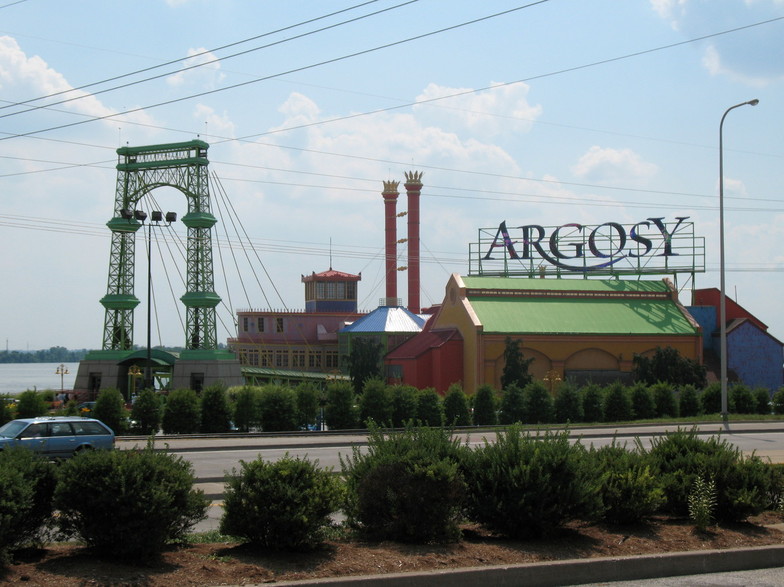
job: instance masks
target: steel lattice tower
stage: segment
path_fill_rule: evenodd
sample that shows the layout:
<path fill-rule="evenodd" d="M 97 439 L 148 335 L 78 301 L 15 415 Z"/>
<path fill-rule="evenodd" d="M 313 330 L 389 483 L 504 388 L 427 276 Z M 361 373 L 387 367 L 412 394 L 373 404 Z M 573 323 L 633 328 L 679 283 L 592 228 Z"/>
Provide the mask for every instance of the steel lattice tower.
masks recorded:
<path fill-rule="evenodd" d="M 214 292 L 211 229 L 217 221 L 210 211 L 207 152 L 209 145 L 199 139 L 187 142 L 139 147 L 123 147 L 117 150 L 119 161 L 113 218 L 106 224 L 112 230 L 112 239 L 107 294 L 100 300 L 105 309 L 103 350 L 120 351 L 131 350 L 133 342 L 134 310 L 140 301 L 134 294 L 134 269 L 136 232 L 142 225 L 138 220 L 122 218 L 121 209 L 134 210 L 139 199 L 156 188 L 166 186 L 176 188 L 187 197 L 188 211 L 181 221 L 187 226 L 187 292 L 180 298 L 186 308 L 186 335 L 185 348 L 191 351 L 212 351 L 217 349 L 217 334 L 215 308 L 222 299 Z M 192 357 L 201 354 L 191 352 Z"/>

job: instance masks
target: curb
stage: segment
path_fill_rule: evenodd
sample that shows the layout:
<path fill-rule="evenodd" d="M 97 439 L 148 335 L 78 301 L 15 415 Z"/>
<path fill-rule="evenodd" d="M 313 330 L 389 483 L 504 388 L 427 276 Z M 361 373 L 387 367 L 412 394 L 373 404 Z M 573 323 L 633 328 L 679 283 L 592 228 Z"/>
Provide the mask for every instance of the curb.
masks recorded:
<path fill-rule="evenodd" d="M 615 581 L 629 581 L 667 577 L 764 569 L 784 566 L 784 546 L 764 546 L 742 549 L 697 551 L 628 557 L 608 557 L 513 565 L 478 567 L 420 573 L 401 573 L 342 577 L 295 581 L 275 581 L 276 585 L 287 586 L 367 585 L 375 587 L 475 587 L 515 587 L 521 585 L 528 587 L 551 587 Z"/>

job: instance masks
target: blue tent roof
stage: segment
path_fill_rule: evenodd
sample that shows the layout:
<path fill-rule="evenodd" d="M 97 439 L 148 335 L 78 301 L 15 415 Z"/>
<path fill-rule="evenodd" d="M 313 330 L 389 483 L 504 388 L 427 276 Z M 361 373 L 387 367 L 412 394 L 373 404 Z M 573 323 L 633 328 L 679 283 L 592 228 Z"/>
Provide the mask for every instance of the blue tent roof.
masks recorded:
<path fill-rule="evenodd" d="M 427 319 L 411 312 L 403 307 L 382 306 L 357 320 L 340 331 L 342 333 L 358 333 L 362 332 L 373 333 L 380 333 L 421 332 Z"/>

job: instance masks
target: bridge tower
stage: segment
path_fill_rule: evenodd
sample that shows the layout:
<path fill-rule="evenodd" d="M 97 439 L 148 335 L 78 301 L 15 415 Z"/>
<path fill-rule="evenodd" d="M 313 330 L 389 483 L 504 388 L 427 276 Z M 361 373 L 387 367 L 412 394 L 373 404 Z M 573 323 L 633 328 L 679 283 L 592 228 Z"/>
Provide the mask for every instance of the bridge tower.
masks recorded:
<path fill-rule="evenodd" d="M 181 220 L 187 228 L 186 293 L 180 298 L 186 309 L 186 331 L 183 351 L 177 357 L 156 349 L 153 359 L 160 372 L 168 372 L 170 388 L 189 387 L 198 389 L 217 380 L 223 380 L 229 385 L 242 384 L 242 377 L 238 362 L 232 353 L 218 349 L 215 309 L 222 299 L 214 290 L 211 228 L 218 222 L 210 210 L 207 143 L 199 140 L 185 142 L 137 147 L 122 147 L 118 149 L 117 177 L 113 216 L 106 225 L 112 231 L 107 292 L 100 302 L 105 310 L 102 349 L 89 354 L 80 365 L 75 384 L 75 389 L 96 392 L 105 387 L 126 389 L 129 369 L 147 360 L 146 350 L 133 352 L 134 311 L 140 302 L 134 293 L 136 233 L 144 224 L 127 212 L 135 210 L 140 199 L 156 188 L 168 186 L 179 190 L 187 199 L 187 213 Z"/>

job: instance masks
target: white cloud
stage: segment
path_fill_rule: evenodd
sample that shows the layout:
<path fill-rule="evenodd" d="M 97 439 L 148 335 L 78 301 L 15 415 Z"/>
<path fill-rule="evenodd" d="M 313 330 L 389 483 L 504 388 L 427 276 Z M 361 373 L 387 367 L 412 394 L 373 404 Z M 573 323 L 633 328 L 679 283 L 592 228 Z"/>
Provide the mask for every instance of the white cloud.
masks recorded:
<path fill-rule="evenodd" d="M 202 104 L 197 104 L 192 115 L 200 124 L 206 136 L 215 136 L 223 138 L 235 137 L 235 124 L 225 112 L 221 115 L 217 114 L 212 107 Z"/>
<path fill-rule="evenodd" d="M 655 175 L 658 169 L 656 165 L 645 161 L 636 153 L 629 149 L 622 149 L 602 148 L 598 146 L 592 146 L 579 160 L 577 164 L 572 167 L 572 172 L 580 178 L 615 184 L 644 181 Z"/>
<path fill-rule="evenodd" d="M 221 66 L 220 61 L 215 55 L 204 48 L 192 48 L 187 51 L 188 56 L 183 63 L 183 69 L 175 74 L 167 78 L 167 83 L 173 87 L 182 87 L 188 85 L 202 87 L 209 89 L 214 89 L 226 77 L 220 70 Z"/>
<path fill-rule="evenodd" d="M 528 103 L 529 86 L 523 82 L 509 85 L 493 83 L 493 89 L 474 93 L 470 88 L 452 88 L 430 83 L 416 99 L 419 102 L 428 102 L 415 106 L 414 111 L 419 114 L 424 115 L 434 124 L 458 130 L 462 129 L 488 137 L 506 133 L 528 132 L 532 124 L 542 115 L 542 105 L 533 106 Z M 452 95 L 456 97 L 437 100 L 443 97 Z"/>

